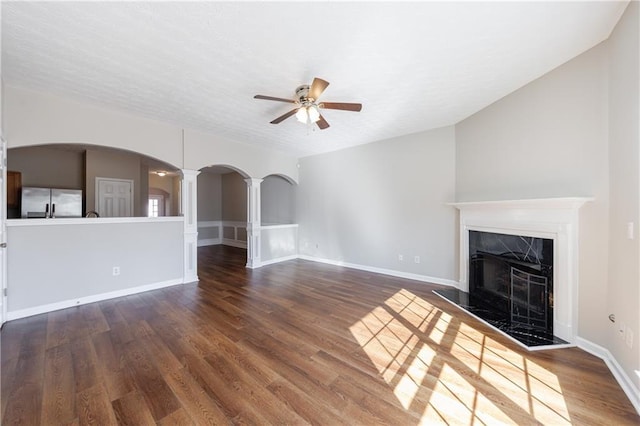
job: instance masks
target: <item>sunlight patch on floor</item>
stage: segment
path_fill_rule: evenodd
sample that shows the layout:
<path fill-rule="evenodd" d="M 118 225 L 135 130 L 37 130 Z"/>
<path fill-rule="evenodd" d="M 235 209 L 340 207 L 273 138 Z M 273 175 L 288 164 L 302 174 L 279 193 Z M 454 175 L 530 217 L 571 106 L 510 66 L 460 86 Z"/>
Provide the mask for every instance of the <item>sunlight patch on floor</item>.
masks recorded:
<path fill-rule="evenodd" d="M 450 424 L 499 424 L 537 421 L 547 424 L 568 424 L 570 419 L 557 377 L 551 372 L 465 323 L 455 318 L 407 290 L 402 289 L 351 326 L 350 331 L 405 409 L 423 412 L 422 419 L 423 424 L 445 423 Z M 492 403 L 493 397 L 507 397 L 513 404 L 506 406 Z"/>
<path fill-rule="evenodd" d="M 430 403 L 438 408 L 439 414 L 450 424 L 489 424 L 489 425 L 510 423 L 514 421 L 472 385 L 454 369 L 445 363 L 442 369 Z"/>

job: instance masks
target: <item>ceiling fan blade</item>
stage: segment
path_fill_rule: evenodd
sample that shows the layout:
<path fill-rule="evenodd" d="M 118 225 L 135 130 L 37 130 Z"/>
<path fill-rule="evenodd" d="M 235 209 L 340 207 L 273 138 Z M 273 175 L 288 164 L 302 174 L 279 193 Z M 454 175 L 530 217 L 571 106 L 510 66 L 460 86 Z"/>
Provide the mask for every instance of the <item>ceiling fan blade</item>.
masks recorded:
<path fill-rule="evenodd" d="M 308 97 L 317 100 L 327 87 L 330 83 L 320 78 L 314 78 L 308 94 Z"/>
<path fill-rule="evenodd" d="M 321 114 L 319 118 L 319 119 L 316 123 L 321 130 L 330 127 L 328 123 Z"/>
<path fill-rule="evenodd" d="M 291 103 L 296 103 L 296 101 L 294 100 L 282 98 L 268 96 L 262 95 L 255 95 L 254 98 L 255 99 L 269 100 L 276 101 Z"/>
<path fill-rule="evenodd" d="M 272 124 L 277 124 L 281 122 L 295 114 L 298 110 L 298 108 L 296 108 L 277 118 L 270 122 Z"/>
<path fill-rule="evenodd" d="M 359 112 L 362 108 L 362 104 L 358 103 L 343 103 L 327 102 L 323 102 L 318 105 L 321 108 L 328 109 L 343 110 Z"/>

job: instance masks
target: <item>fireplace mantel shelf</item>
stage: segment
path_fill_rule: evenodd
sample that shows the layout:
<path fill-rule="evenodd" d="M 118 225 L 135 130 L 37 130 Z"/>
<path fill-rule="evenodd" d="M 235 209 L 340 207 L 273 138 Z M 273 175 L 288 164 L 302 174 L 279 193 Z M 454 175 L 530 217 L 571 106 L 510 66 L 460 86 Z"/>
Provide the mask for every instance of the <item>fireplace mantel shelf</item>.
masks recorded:
<path fill-rule="evenodd" d="M 507 208 L 512 209 L 577 209 L 587 202 L 594 201 L 594 197 L 562 197 L 558 198 L 523 199 L 515 200 L 503 200 L 481 201 L 458 202 L 446 203 L 461 210 L 468 209 L 485 209 L 483 208 L 503 209 Z"/>
<path fill-rule="evenodd" d="M 563 197 L 561 198 L 534 198 L 519 200 L 504 200 L 482 201 L 467 201 L 451 203 L 447 203 L 448 206 L 452 206 L 460 210 L 469 209 L 498 208 L 521 209 L 578 209 L 585 203 L 589 201 L 593 201 L 594 197 Z"/>

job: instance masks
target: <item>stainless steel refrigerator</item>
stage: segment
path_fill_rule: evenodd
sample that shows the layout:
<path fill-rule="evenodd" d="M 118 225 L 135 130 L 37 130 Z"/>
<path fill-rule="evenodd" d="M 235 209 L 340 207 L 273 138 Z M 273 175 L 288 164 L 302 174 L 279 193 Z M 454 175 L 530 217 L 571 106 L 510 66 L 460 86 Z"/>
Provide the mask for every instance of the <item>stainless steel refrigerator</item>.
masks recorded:
<path fill-rule="evenodd" d="M 60 189 L 50 188 L 22 187 L 21 210 L 21 218 L 59 218 L 82 217 L 82 190 Z"/>

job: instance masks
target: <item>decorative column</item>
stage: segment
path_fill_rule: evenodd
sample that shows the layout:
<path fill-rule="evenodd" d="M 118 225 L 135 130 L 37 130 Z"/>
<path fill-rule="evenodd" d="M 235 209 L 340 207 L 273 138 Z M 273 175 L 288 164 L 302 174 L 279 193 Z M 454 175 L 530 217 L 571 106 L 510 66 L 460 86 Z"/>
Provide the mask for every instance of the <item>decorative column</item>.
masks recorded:
<path fill-rule="evenodd" d="M 181 191 L 181 198 L 182 214 L 184 218 L 184 262 L 183 283 L 193 282 L 198 280 L 197 271 L 197 238 L 198 234 L 197 219 L 197 177 L 200 171 L 188 170 L 182 169 L 183 177 Z"/>
<path fill-rule="evenodd" d="M 244 180 L 247 184 L 247 261 L 246 267 L 254 269 L 261 266 L 261 199 L 260 186 L 263 179 L 257 179 L 249 178 Z"/>

